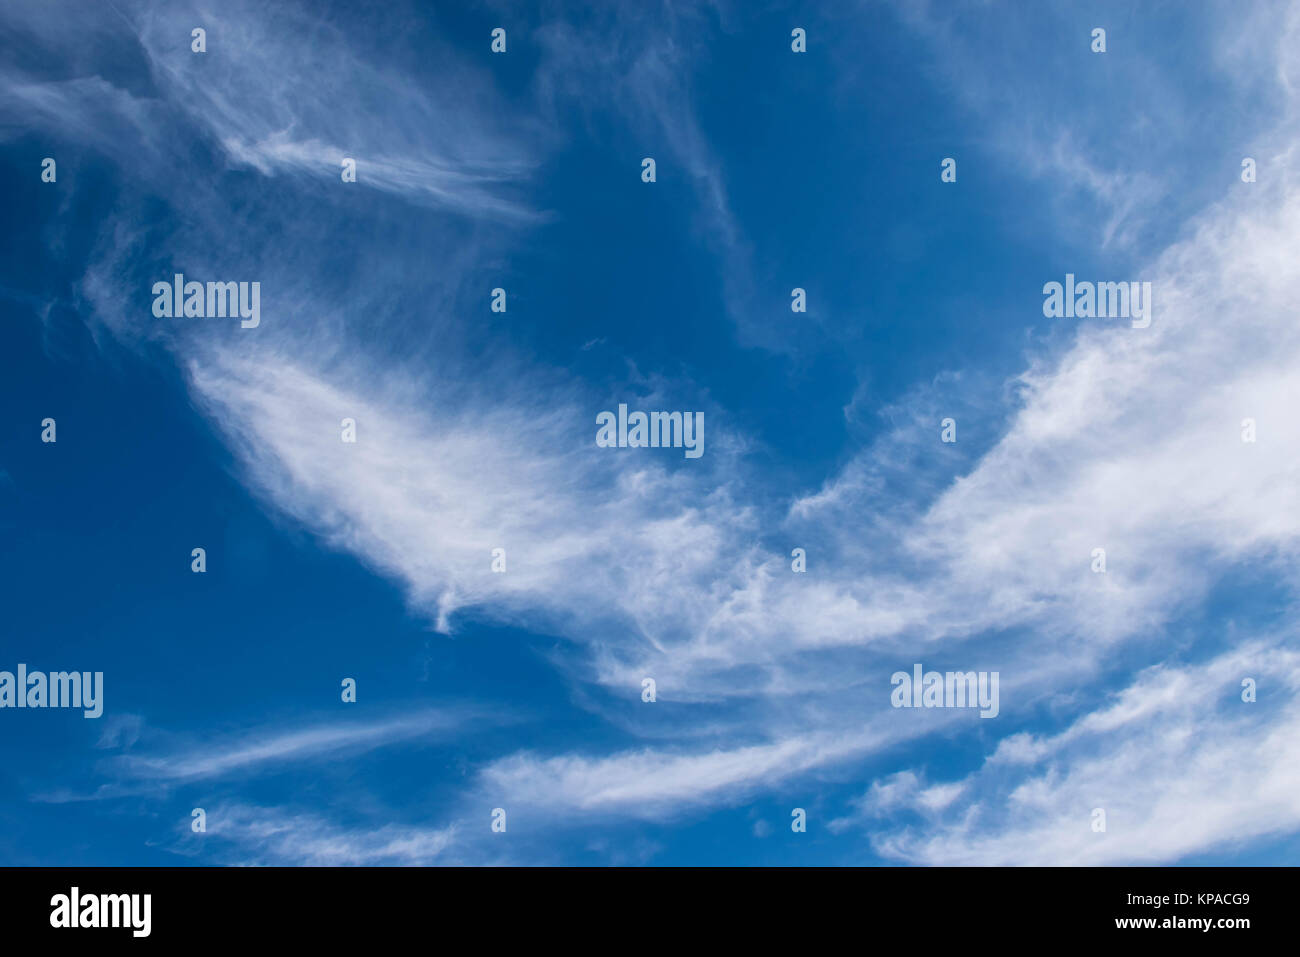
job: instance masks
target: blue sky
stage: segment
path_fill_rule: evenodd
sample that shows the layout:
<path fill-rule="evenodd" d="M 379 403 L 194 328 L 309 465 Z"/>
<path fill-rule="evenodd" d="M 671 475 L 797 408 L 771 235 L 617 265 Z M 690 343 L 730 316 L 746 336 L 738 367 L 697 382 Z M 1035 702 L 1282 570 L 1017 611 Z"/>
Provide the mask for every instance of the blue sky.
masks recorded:
<path fill-rule="evenodd" d="M 1294 621 L 1300 536 L 1297 113 L 1300 10 L 1288 3 L 433 4 L 153 3 L 8 2 L 0 15 L 0 170 L 7 185 L 0 277 L 0 572 L 7 608 L 0 669 L 103 671 L 104 716 L 54 709 L 0 709 L 0 859 L 9 864 L 1291 864 L 1300 848 L 1300 662 Z M 913 667 L 1000 674 L 1000 713 L 890 707 L 891 675 Z M 596 414 L 618 407 L 703 412 L 705 451 L 596 447 Z M 155 318 L 151 288 L 177 272 L 200 281 L 259 281 L 262 320 Z M 1045 318 L 1042 288 L 1065 278 L 1153 283 L 1154 320 Z M 957 159 L 957 182 L 940 182 L 943 158 Z M 807 290 L 807 313 L 791 312 L 792 288 Z"/>

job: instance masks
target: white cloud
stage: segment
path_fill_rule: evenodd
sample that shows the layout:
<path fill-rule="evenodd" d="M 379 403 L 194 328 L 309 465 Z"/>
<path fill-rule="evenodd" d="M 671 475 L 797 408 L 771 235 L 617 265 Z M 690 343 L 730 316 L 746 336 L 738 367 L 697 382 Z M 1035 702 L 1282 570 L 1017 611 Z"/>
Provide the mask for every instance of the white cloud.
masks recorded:
<path fill-rule="evenodd" d="M 792 576 L 783 553 L 765 548 L 761 516 L 745 507 L 743 462 L 733 462 L 736 489 L 707 497 L 698 478 L 585 453 L 580 411 L 531 406 L 516 393 L 495 409 L 452 419 L 357 393 L 341 393 L 317 374 L 273 357 L 221 360 L 194 370 L 195 387 L 226 427 L 242 433 L 256 483 L 283 507 L 408 583 L 416 597 L 435 601 L 443 626 L 454 608 L 477 604 L 487 612 L 555 626 L 587 645 L 598 678 L 612 686 L 635 687 L 646 673 L 686 701 L 724 697 L 762 701 L 766 712 L 750 729 L 769 734 L 771 743 L 690 754 L 655 752 L 599 758 L 515 756 L 489 765 L 484 780 L 543 803 L 634 808 L 733 792 L 866 751 L 811 742 L 888 710 L 870 675 L 888 674 L 904 655 L 997 656 L 1004 674 L 1004 712 L 1092 679 L 1109 648 L 1152 634 L 1199 601 L 1218 577 L 1244 561 L 1269 562 L 1294 552 L 1300 522 L 1292 452 L 1300 440 L 1295 416 L 1300 339 L 1290 315 L 1300 290 L 1291 241 L 1300 225 L 1300 197 L 1282 169 L 1251 193 L 1233 192 L 1193 224 L 1186 238 L 1132 276 L 1154 282 L 1156 319 L 1148 330 L 1108 321 L 1081 323 L 1076 342 L 1061 355 L 1036 361 L 1021 378 L 1021 404 L 1002 438 L 975 466 L 911 519 L 884 525 L 867 520 L 873 557 L 852 550 L 863 534 L 844 503 L 870 498 L 882 466 L 859 460 L 820 494 L 792 503 L 790 519 L 861 563 L 820 559 L 815 575 Z M 373 425 L 366 443 L 342 447 L 326 425 L 351 408 Z M 497 543 L 514 550 L 509 574 L 492 577 L 486 556 Z M 1239 420 L 1250 415 L 1262 423 L 1259 443 L 1242 444 Z M 968 643 L 989 630 L 1027 629 L 1011 641 Z M 1107 548 L 1109 571 L 1100 577 L 1088 568 L 1093 547 Z M 847 645 L 864 650 L 850 669 L 836 652 Z M 566 438 L 550 450 L 527 441 L 539 434 Z M 883 447 L 883 460 L 918 464 Z"/>
<path fill-rule="evenodd" d="M 465 725 L 473 717 L 463 713 L 435 710 L 424 710 L 397 718 L 364 722 L 339 721 L 308 726 L 290 731 L 258 729 L 203 746 L 191 743 L 162 752 L 125 753 L 112 759 L 110 769 L 115 776 L 130 782 L 154 781 L 179 783 L 282 768 L 289 762 L 316 761 L 344 754 L 354 754 L 407 741 L 435 739 Z"/>
<path fill-rule="evenodd" d="M 217 854 L 238 865 L 267 866 L 425 866 L 450 862 L 447 854 L 455 845 L 458 831 L 454 825 L 443 827 L 389 825 L 372 829 L 342 827 L 319 814 L 233 803 L 214 809 L 207 819 L 207 831 L 196 837 L 187 830 L 185 841 L 175 849 L 182 853 L 194 851 L 197 840 L 214 843 Z"/>
<path fill-rule="evenodd" d="M 225 150 L 232 162 L 251 166 L 264 174 L 298 173 L 339 188 L 342 157 L 356 158 L 359 188 L 373 187 L 453 211 L 521 223 L 537 218 L 536 213 L 507 194 L 538 162 L 508 128 L 498 102 L 489 107 L 467 59 L 446 43 L 421 55 L 437 54 L 444 68 L 439 86 L 423 88 L 390 61 L 416 57 L 416 50 L 404 49 L 397 33 L 386 36 L 387 50 L 363 50 L 362 34 L 322 22 L 309 8 L 224 5 L 218 15 L 209 9 L 201 18 L 208 31 L 208 53 L 196 54 L 175 38 L 188 36 L 196 14 L 176 5 L 144 5 L 135 14 L 136 29 L 157 83 L 177 109 Z"/>
<path fill-rule="evenodd" d="M 571 642 L 556 657 L 578 677 L 629 693 L 653 674 L 666 707 L 664 747 L 599 755 L 514 753 L 488 762 L 477 783 L 540 805 L 649 814 L 718 801 L 872 753 L 960 720 L 890 711 L 887 677 L 897 666 L 936 655 L 1002 670 L 1002 722 L 1098 680 L 1105 658 L 1121 645 L 1146 664 L 1166 660 L 1162 629 L 1246 563 L 1293 590 L 1300 512 L 1297 403 L 1300 195 L 1289 165 L 1295 130 L 1285 121 L 1259 155 L 1273 157 L 1257 185 L 1225 180 L 1220 201 L 1189 223 L 1179 242 L 1111 278 L 1152 280 L 1156 319 L 1145 331 L 1102 320 L 1080 323 L 1075 339 L 1030 363 L 1002 438 L 959 479 L 935 434 L 907 421 L 808 496 L 772 495 L 711 407 L 705 460 L 687 469 L 594 447 L 594 414 L 605 400 L 557 372 L 502 359 L 494 379 L 449 346 L 438 362 L 393 364 L 389 300 L 325 301 L 280 257 L 261 266 L 296 291 L 255 340 L 172 341 L 199 403 L 237 450 L 245 478 L 278 509 L 402 584 L 444 631 L 470 612 L 556 632 Z M 1148 683 L 1121 708 L 1076 720 L 1070 741 L 1121 734 L 1117 752 L 1099 756 L 1019 735 L 1005 741 L 980 777 L 925 787 L 913 771 L 872 793 L 936 814 L 974 812 L 939 829 L 893 835 L 882 849 L 909 859 L 1012 860 L 1017 842 L 1074 860 L 1163 859 L 1218 842 L 1297 825 L 1285 795 L 1293 716 L 1285 708 L 1218 725 L 1183 705 L 1173 685 Z M 447 148 L 462 108 L 401 88 L 328 33 L 321 50 L 250 16 L 216 24 L 209 40 L 239 50 L 198 84 L 190 61 L 161 41 L 174 22 L 144 18 L 140 32 L 159 84 L 235 160 L 270 174 L 308 173 L 365 144 L 376 186 L 490 217 L 528 209 L 495 188 L 527 169 L 515 139 L 488 125 Z M 1048 168 L 1064 170 L 1109 211 L 1094 241 L 1135 244 L 1156 197 L 1141 195 L 1155 174 L 1132 152 L 1104 168 L 1059 135 L 1059 117 L 1040 109 Z M 406 734 L 385 724 L 366 731 L 313 732 L 128 770 L 184 778 L 259 766 L 282 754 L 311 756 Z M 720 179 L 695 126 L 683 122 L 673 145 L 697 176 L 723 247 L 738 245 Z M 1151 830 L 1121 851 L 1094 841 L 1077 807 L 1109 800 L 1117 834 L 1139 820 Z M 666 126 L 674 99 L 651 93 L 676 61 L 650 57 L 625 82 L 648 98 L 637 106 Z M 966 796 L 998 788 L 983 774 L 1021 774 L 999 796 L 1028 810 L 1022 824 L 987 820 Z M 334 75 L 410 110 L 410 121 L 388 131 Z M 131 234 L 86 285 L 101 304 L 128 286 L 113 266 L 134 254 Z M 187 210 L 220 241 L 239 244 L 216 196 L 200 195 Z M 689 739 L 700 706 L 722 703 L 735 710 L 710 716 L 722 744 Z M 1222 774 L 1234 752 L 1257 761 L 1256 792 Z M 1191 827 L 1173 828 L 1171 814 L 1190 787 L 1203 800 Z M 410 856 L 436 852 L 422 834 L 383 835 L 376 846 L 415 847 Z M 809 573 L 790 572 L 789 547 L 809 544 Z M 115 107 L 148 127 L 148 112 L 134 98 Z M 341 418 L 357 419 L 359 442 L 339 442 Z M 1090 573 L 1092 548 L 1107 549 L 1108 574 Z M 1259 422 L 1259 442 L 1241 443 L 1240 419 Z M 493 547 L 507 548 L 509 572 L 490 572 Z M 83 109 L 87 140 L 101 141 L 101 125 Z M 112 105 L 117 97 L 90 83 L 90 101 Z M 1117 791 L 1126 774 L 1142 780 L 1128 800 Z M 20 100 L 39 105 L 46 94 L 25 89 Z M 1289 84 L 1295 67 L 1284 58 L 1279 76 Z M 1025 322 L 1042 316 L 1030 294 Z M 451 325 L 430 306 L 430 327 Z M 337 856 L 333 837 L 315 854 Z"/>
<path fill-rule="evenodd" d="M 1005 742 L 979 772 L 945 786 L 971 795 L 929 826 L 872 824 L 873 843 L 884 855 L 924 865 L 1135 864 L 1168 863 L 1189 855 L 1300 830 L 1300 655 L 1279 642 L 1249 642 L 1201 665 L 1156 666 L 1136 678 L 1108 704 L 1055 735 L 1020 738 L 1012 749 Z M 910 804 L 931 811 L 949 806 L 915 790 L 896 801 L 864 801 L 866 817 L 882 817 Z M 1242 678 L 1255 678 L 1259 697 L 1254 704 L 1241 700 Z M 1093 810 L 1105 810 L 1106 832 L 1093 831 Z"/>

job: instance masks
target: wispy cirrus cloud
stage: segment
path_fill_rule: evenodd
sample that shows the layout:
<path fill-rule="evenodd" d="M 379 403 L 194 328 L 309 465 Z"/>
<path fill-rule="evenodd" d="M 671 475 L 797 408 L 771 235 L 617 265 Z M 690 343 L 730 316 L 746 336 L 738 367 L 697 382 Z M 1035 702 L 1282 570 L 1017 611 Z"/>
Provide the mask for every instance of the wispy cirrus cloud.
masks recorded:
<path fill-rule="evenodd" d="M 1171 654 L 1164 630 L 1244 566 L 1292 595 L 1300 523 L 1294 460 L 1299 342 L 1293 315 L 1300 288 L 1294 252 L 1300 204 L 1291 158 L 1296 129 L 1285 121 L 1264 141 L 1275 162 L 1247 194 L 1228 176 L 1215 198 L 1159 256 L 1131 255 L 1165 192 L 1140 149 L 1099 161 L 1095 125 L 1083 142 L 1062 131 L 1054 106 L 1027 96 L 1015 105 L 1039 124 L 1028 139 L 1000 129 L 994 136 L 1091 195 L 1104 213 L 1092 238 L 1156 288 L 1155 322 L 1145 331 L 1103 322 L 1084 324 L 1026 363 L 988 452 L 969 462 L 942 450 L 928 393 L 917 389 L 915 412 L 809 492 L 771 488 L 719 407 L 709 406 L 706 459 L 692 471 L 599 453 L 590 442 L 605 393 L 521 356 L 485 361 L 463 354 L 442 299 L 417 305 L 347 287 L 302 248 L 276 255 L 278 218 L 239 213 L 218 190 L 159 187 L 192 220 L 174 255 L 257 265 L 264 282 L 291 290 L 255 341 L 182 334 L 166 337 L 198 404 L 237 453 L 241 478 L 278 512 L 405 586 L 412 602 L 446 633 L 476 618 L 511 622 L 564 637 L 553 659 L 573 683 L 627 696 L 652 674 L 663 698 L 652 746 L 512 750 L 484 760 L 471 786 L 532 807 L 666 817 L 729 802 L 886 751 L 921 734 L 959 734 L 954 716 L 907 715 L 907 726 L 888 706 L 888 674 L 920 658 L 989 662 L 1004 673 L 1003 734 L 1049 697 L 1101 692 L 1107 656 L 1120 649 L 1157 670 Z M 230 163 L 282 180 L 299 201 L 315 192 L 356 142 L 371 186 L 452 213 L 518 225 L 531 207 L 513 192 L 529 169 L 528 146 L 454 103 L 402 86 L 332 29 L 316 45 L 253 12 L 213 22 L 210 72 L 192 71 L 181 16 L 149 10 L 134 20 L 159 91 L 130 97 L 103 81 L 19 90 L 41 123 L 62 123 L 59 102 L 100 104 L 147 142 L 157 137 L 158 100 L 205 134 Z M 872 813 L 905 807 L 925 815 L 924 825 L 889 837 L 880 851 L 914 861 L 1014 860 L 1017 841 L 1072 860 L 1123 859 L 1092 840 L 1076 807 L 1115 794 L 1119 775 L 1143 775 L 1143 786 L 1116 804 L 1119 822 L 1146 821 L 1158 835 L 1137 857 L 1159 859 L 1297 824 L 1283 799 L 1290 713 L 1261 709 L 1255 723 L 1207 718 L 1175 701 L 1152 711 L 1079 708 L 1063 736 L 1005 738 L 1003 757 L 1021 753 L 1035 764 L 1010 784 L 990 772 L 931 784 L 923 769 L 906 767 L 868 791 L 861 805 Z M 727 281 L 745 282 L 743 244 L 721 172 L 697 121 L 677 108 L 691 98 L 679 70 L 690 60 L 671 30 L 585 46 L 566 25 L 540 35 L 551 51 L 542 95 L 577 96 L 611 77 L 692 174 Z M 401 719 L 240 738 L 201 751 L 125 754 L 113 766 L 135 784 L 214 780 L 416 739 L 441 729 L 434 719 Z M 352 836 L 313 814 L 242 809 L 230 816 L 235 843 L 300 861 L 433 860 L 445 850 L 443 831 L 393 825 Z M 1176 835 L 1164 801 L 1191 785 L 1176 758 L 1213 777 L 1231 751 L 1256 741 L 1264 773 L 1265 829 L 1236 821 L 1231 808 L 1255 806 L 1238 788 L 1208 789 L 1204 824 Z M 119 309 L 140 287 L 141 237 L 125 227 L 105 241 L 105 257 L 84 285 L 98 309 Z M 111 125 L 83 108 L 62 129 L 111 150 Z M 407 361 L 389 336 L 414 311 L 431 334 Z M 969 796 L 986 792 L 1030 809 L 1021 826 L 971 806 Z M 1102 729 L 1124 740 L 1115 763 L 1080 745 Z M 1203 750 L 1166 751 L 1153 723 L 1176 739 L 1200 734 Z M 480 247 L 474 244 L 447 282 L 478 275 Z M 411 119 L 371 116 L 374 99 L 389 96 Z M 1167 701 L 1149 677 L 1128 701 Z M 792 546 L 809 548 L 809 572 L 791 573 Z M 1196 678 L 1213 688 L 1240 662 L 1228 655 L 1221 671 Z M 357 254 L 377 270 L 397 243 Z M 332 55 L 340 56 L 355 87 L 330 79 Z M 357 419 L 359 442 L 339 442 L 341 418 Z M 1107 548 L 1108 574 L 1090 573 L 1090 552 Z M 509 572 L 491 573 L 492 548 L 507 549 Z M 1259 442 L 1241 443 L 1241 419 L 1259 423 Z M 142 307 L 113 328 L 137 335 Z M 1000 104 L 997 89 L 974 99 L 977 110 Z M 380 277 L 404 280 L 396 260 Z M 1293 75 L 1281 52 L 1281 86 Z M 578 49 L 576 65 L 554 59 Z"/>
<path fill-rule="evenodd" d="M 335 722 L 279 733 L 257 731 L 202 749 L 187 748 L 167 755 L 125 753 L 113 761 L 114 772 L 128 779 L 180 782 L 212 778 L 280 766 L 287 762 L 320 760 L 327 757 L 362 752 L 417 739 L 430 739 L 463 726 L 467 720 L 466 715 L 436 710 L 427 710 L 392 719 L 366 722 Z"/>
<path fill-rule="evenodd" d="M 1056 221 L 1070 224 L 1051 240 L 1074 255 L 1101 252 L 1123 259 L 1170 240 L 1175 227 L 1218 196 L 1217 184 L 1193 165 L 1218 158 L 1216 150 L 1239 142 L 1243 147 L 1272 132 L 1276 115 L 1292 108 L 1277 69 L 1291 56 L 1282 37 L 1293 31 L 1294 8 L 1285 0 L 1250 5 L 1214 2 L 1189 10 L 1151 11 L 1152 20 L 1137 20 L 1127 4 L 1047 5 L 1011 12 L 1006 6 L 971 0 L 955 3 L 907 0 L 888 9 L 922 44 L 937 85 L 979 119 L 983 135 L 973 142 L 983 159 L 1033 179 L 1025 187 L 1051 206 Z M 1200 88 L 1179 82 L 1173 59 L 1197 62 L 1213 80 L 1213 101 Z M 1037 64 L 1032 82 L 1025 82 L 1025 69 L 988 70 L 991 51 L 1005 64 Z M 1107 32 L 1107 52 L 1092 53 L 1093 29 Z M 1224 156 L 1225 183 L 1234 175 L 1239 156 Z M 1148 42 L 1155 29 L 1176 40 L 1167 44 Z M 831 48 L 850 69 L 849 50 Z"/>
<path fill-rule="evenodd" d="M 234 803 L 215 808 L 207 819 L 208 829 L 201 836 L 187 833 L 173 849 L 178 853 L 192 852 L 199 840 L 216 844 L 218 857 L 235 866 L 426 866 L 453 862 L 449 856 L 457 844 L 457 827 L 415 826 L 391 824 L 371 829 L 343 827 L 323 815 L 284 808 Z"/>
<path fill-rule="evenodd" d="M 46 803 L 64 803 L 88 800 L 108 800 L 141 795 L 164 796 L 174 789 L 192 784 L 231 781 L 285 773 L 286 769 L 351 758 L 397 746 L 421 747 L 446 742 L 454 733 L 516 721 L 517 717 L 499 708 L 490 714 L 471 707 L 425 708 L 381 718 L 306 722 L 287 730 L 278 725 L 245 728 L 200 743 L 192 735 L 148 727 L 138 715 L 125 715 L 105 727 L 99 746 L 117 752 L 98 762 L 91 777 L 102 782 L 84 793 L 63 788 L 38 790 L 32 799 Z"/>
<path fill-rule="evenodd" d="M 595 674 L 608 685 L 633 687 L 645 673 L 685 700 L 725 697 L 762 701 L 767 723 L 794 722 L 805 734 L 774 735 L 768 743 L 694 752 L 656 751 L 599 757 L 517 755 L 491 764 L 484 781 L 524 800 L 584 807 L 652 808 L 706 794 L 720 801 L 745 789 L 867 752 L 887 739 L 827 747 L 821 736 L 885 710 L 885 678 L 904 654 L 995 655 L 1023 704 L 1097 675 L 1105 651 L 1157 632 L 1242 561 L 1270 561 L 1294 550 L 1299 532 L 1290 451 L 1300 439 L 1281 411 L 1293 405 L 1297 339 L 1287 316 L 1300 279 L 1285 253 L 1297 219 L 1297 195 L 1283 175 L 1258 196 L 1213 207 L 1186 239 L 1147 267 L 1157 290 L 1156 320 L 1148 331 L 1099 324 L 1080 329 L 1072 348 L 1031 365 L 1020 380 L 1021 404 L 1002 439 L 965 475 L 900 523 L 872 526 L 875 562 L 826 561 L 804 580 L 790 575 L 785 558 L 765 549 L 742 501 L 723 496 L 707 509 L 663 509 L 661 488 L 689 492 L 695 484 L 651 469 L 606 473 L 603 486 L 574 486 L 572 462 L 594 474 L 577 452 L 534 452 L 509 465 L 491 450 L 525 444 L 526 416 L 473 429 L 474 443 L 449 457 L 433 452 L 459 446 L 431 420 L 390 405 L 367 412 L 382 424 L 374 450 L 328 451 L 325 437 L 295 426 L 351 405 L 310 373 L 267 367 L 230 381 L 204 369 L 195 379 L 200 394 L 238 397 L 249 406 L 216 417 L 255 430 L 257 475 L 272 498 L 293 509 L 310 500 L 344 532 L 340 542 L 406 578 L 417 594 L 442 589 L 489 610 L 509 607 L 515 620 L 553 616 L 571 636 L 591 639 Z M 851 554 L 862 503 L 871 501 L 880 471 L 868 461 L 828 492 L 790 503 L 791 521 L 826 549 Z M 526 534 L 521 574 L 491 578 L 486 557 L 492 539 Z M 430 450 L 416 471 L 431 484 L 408 497 L 385 447 Z M 447 461 L 497 464 L 488 471 L 511 479 L 498 494 L 447 475 Z M 1251 414 L 1267 426 L 1267 441 L 1243 445 L 1240 419 Z M 1096 546 L 1107 547 L 1111 567 L 1104 578 L 1089 572 L 1089 555 Z M 797 704 L 813 697 L 849 703 L 833 716 Z M 631 621 L 625 642 L 612 642 L 600 621 Z M 535 503 L 484 538 L 480 531 L 530 500 Z M 566 559 L 535 560 L 529 543 L 543 543 Z M 337 487 L 316 467 L 323 458 L 338 459 Z M 455 543 L 447 519 L 474 515 Z M 616 554 L 619 569 L 640 571 L 613 582 L 607 569 Z M 438 507 L 437 490 L 454 489 L 455 506 Z M 854 670 L 837 648 L 859 648 Z M 1021 628 L 1013 642 L 987 635 Z"/>
<path fill-rule="evenodd" d="M 358 187 L 381 189 L 410 200 L 477 217 L 500 218 L 520 225 L 538 214 L 511 194 L 538 160 L 524 143 L 540 134 L 537 128 L 520 137 L 499 113 L 499 103 L 490 109 L 479 91 L 485 84 L 465 57 L 445 42 L 438 45 L 444 69 L 439 86 L 420 86 L 401 71 L 358 49 L 357 37 L 292 5 L 275 9 L 232 6 L 203 13 L 210 48 L 197 68 L 186 38 L 197 16 L 183 6 L 142 4 L 132 10 L 132 18 L 158 86 L 169 102 L 224 150 L 231 162 L 250 166 L 265 175 L 292 173 L 325 182 L 338 181 L 344 156 L 358 160 Z M 407 50 L 412 66 L 418 51 Z"/>
<path fill-rule="evenodd" d="M 1023 734 L 1004 739 L 979 770 L 963 780 L 928 784 L 910 770 L 878 784 L 862 799 L 860 818 L 839 820 L 836 830 L 870 824 L 873 843 L 884 856 L 915 863 L 956 865 L 1127 864 L 1167 863 L 1228 845 L 1237 846 L 1300 828 L 1300 801 L 1297 797 L 1300 655 L 1275 639 L 1250 641 L 1203 664 L 1152 666 L 1102 706 L 1054 735 Z M 1258 699 L 1247 703 L 1242 697 L 1245 678 L 1257 683 Z M 1105 831 L 1092 828 L 1096 809 L 1105 812 Z"/>

